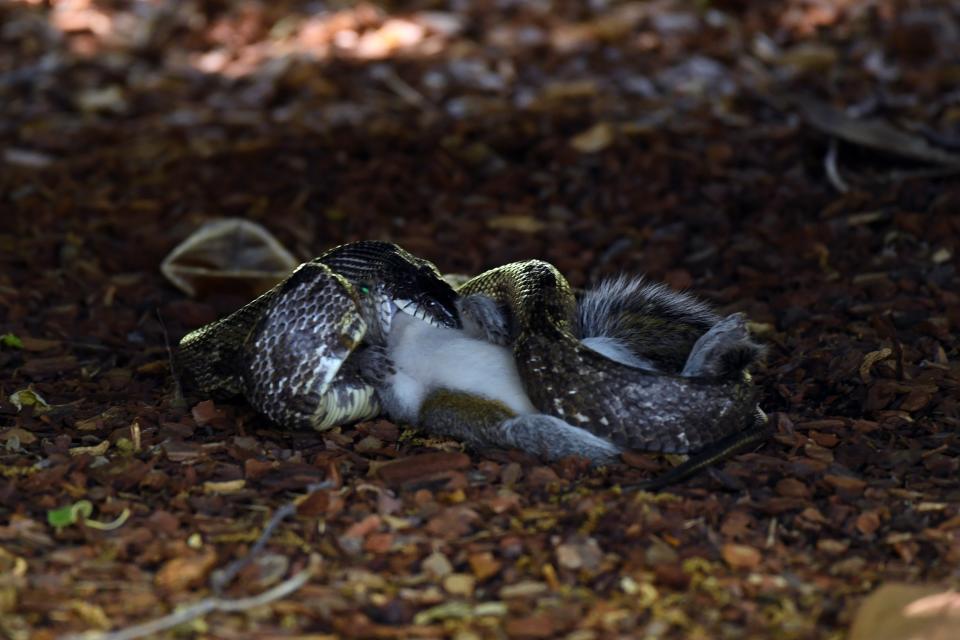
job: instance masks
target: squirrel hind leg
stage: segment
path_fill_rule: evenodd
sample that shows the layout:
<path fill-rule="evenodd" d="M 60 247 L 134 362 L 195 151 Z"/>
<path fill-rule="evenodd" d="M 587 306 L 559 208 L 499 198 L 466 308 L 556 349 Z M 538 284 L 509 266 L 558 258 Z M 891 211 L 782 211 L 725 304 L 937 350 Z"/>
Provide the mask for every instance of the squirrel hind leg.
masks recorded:
<path fill-rule="evenodd" d="M 766 348 L 752 340 L 746 325 L 745 314 L 736 313 L 728 316 L 716 324 L 700 337 L 694 345 L 680 375 L 691 377 L 734 377 L 741 374 L 745 369 L 762 359 Z"/>
<path fill-rule="evenodd" d="M 496 446 L 516 448 L 536 455 L 545 460 L 552 461 L 573 455 L 589 459 L 592 465 L 609 464 L 617 461 L 621 452 L 618 446 L 607 440 L 555 417 L 544 414 L 525 414 L 506 420 L 498 425 Z"/>
<path fill-rule="evenodd" d="M 462 321 L 464 330 L 468 336 L 486 341 L 496 345 L 505 346 L 510 343 L 510 332 L 509 319 L 494 299 L 482 294 L 472 294 L 458 299 L 456 305 Z"/>
<path fill-rule="evenodd" d="M 433 435 L 456 438 L 469 447 L 481 450 L 515 448 L 550 461 L 573 455 L 587 458 L 594 465 L 616 462 L 621 450 L 618 446 L 583 429 L 572 425 L 558 418 L 544 414 L 516 414 L 500 402 L 458 391 L 440 389 L 433 392 L 425 399 L 415 422 L 422 430 Z"/>

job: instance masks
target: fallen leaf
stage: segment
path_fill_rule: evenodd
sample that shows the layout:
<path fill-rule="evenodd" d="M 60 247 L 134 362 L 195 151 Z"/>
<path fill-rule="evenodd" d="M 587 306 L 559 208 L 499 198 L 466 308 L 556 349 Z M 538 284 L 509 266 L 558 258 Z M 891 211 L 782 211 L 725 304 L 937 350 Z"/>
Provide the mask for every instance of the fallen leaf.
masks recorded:
<path fill-rule="evenodd" d="M 74 447 L 69 449 L 69 454 L 72 456 L 88 455 L 93 456 L 100 456 L 106 453 L 110 446 L 110 440 L 103 440 L 98 445 L 92 446 L 88 446 Z"/>
<path fill-rule="evenodd" d="M 499 573 L 502 567 L 502 563 L 495 558 L 491 552 L 481 552 L 468 555 L 468 562 L 474 575 L 478 582 L 482 582 Z"/>
<path fill-rule="evenodd" d="M 237 492 L 243 489 L 246 485 L 246 480 L 242 479 L 237 479 L 226 481 L 210 481 L 204 482 L 203 487 L 204 493 L 213 494 L 228 494 Z"/>
<path fill-rule="evenodd" d="M 882 585 L 863 601 L 856 614 L 850 630 L 850 640 L 953 640 L 960 625 L 960 594 L 934 586 L 907 585 L 894 583 Z"/>
<path fill-rule="evenodd" d="M 573 148 L 582 153 L 596 153 L 605 149 L 610 146 L 614 139 L 614 128 L 608 123 L 602 122 L 595 125 L 589 129 L 571 138 L 570 143 Z"/>
<path fill-rule="evenodd" d="M 456 573 L 445 576 L 443 580 L 443 589 L 452 595 L 468 598 L 472 596 L 474 592 L 476 581 L 475 577 L 469 574 Z"/>
<path fill-rule="evenodd" d="M 532 216 L 514 215 L 506 215 L 489 218 L 486 225 L 492 229 L 500 229 L 525 233 L 537 233 L 542 231 L 547 227 L 546 223 Z"/>
<path fill-rule="evenodd" d="M 468 468 L 471 463 L 469 456 L 461 453 L 429 453 L 397 459 L 381 465 L 377 470 L 377 475 L 387 483 L 392 485 L 403 484 L 446 471 L 458 470 Z"/>
<path fill-rule="evenodd" d="M 754 569 L 758 567 L 762 560 L 762 554 L 756 548 L 745 545 L 728 543 L 724 545 L 721 550 L 721 554 L 728 565 L 735 569 Z"/>
<path fill-rule="evenodd" d="M 223 412 L 216 407 L 215 403 L 211 400 L 204 400 L 195 405 L 191 410 L 191 415 L 198 425 L 205 425 L 219 418 L 223 417 Z"/>
<path fill-rule="evenodd" d="M 198 553 L 192 553 L 188 555 L 181 555 L 165 562 L 156 573 L 155 580 L 156 586 L 167 593 L 174 594 L 201 583 L 206 577 L 215 564 L 217 557 L 215 551 L 209 547 Z"/>

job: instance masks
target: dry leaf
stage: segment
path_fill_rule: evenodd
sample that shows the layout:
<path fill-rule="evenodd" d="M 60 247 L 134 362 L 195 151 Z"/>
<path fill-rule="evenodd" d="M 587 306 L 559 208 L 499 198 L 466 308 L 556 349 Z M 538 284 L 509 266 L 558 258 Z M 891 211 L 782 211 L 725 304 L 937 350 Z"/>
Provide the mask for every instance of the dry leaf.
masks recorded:
<path fill-rule="evenodd" d="M 576 150 L 582 153 L 595 153 L 603 150 L 610 146 L 614 139 L 614 128 L 608 123 L 602 122 L 595 125 L 589 129 L 571 138 L 570 143 Z"/>
<path fill-rule="evenodd" d="M 864 600 L 855 617 L 850 632 L 850 640 L 955 640 L 960 626 L 960 594 L 937 587 L 899 584 L 884 584 Z"/>
<path fill-rule="evenodd" d="M 197 585 L 205 578 L 216 562 L 216 552 L 210 548 L 206 548 L 200 553 L 179 556 L 167 561 L 159 570 L 156 575 L 155 580 L 157 587 L 168 593 L 177 593 L 189 587 Z"/>
<path fill-rule="evenodd" d="M 246 484 L 246 480 L 242 479 L 225 481 L 208 481 L 203 484 L 203 489 L 205 493 L 214 494 L 228 494 L 237 492 L 243 489 Z"/>
<path fill-rule="evenodd" d="M 190 296 L 198 296 L 211 291 L 238 290 L 249 292 L 251 296 L 264 292 L 286 277 L 300 263 L 265 228 L 248 220 L 235 218 L 207 222 L 171 251 L 161 264 L 161 271 L 173 284 Z"/>
<path fill-rule="evenodd" d="M 865 355 L 859 369 L 860 378 L 865 384 L 869 384 L 872 380 L 870 373 L 873 366 L 877 363 L 888 358 L 892 355 L 892 349 L 886 348 L 871 352 Z"/>
<path fill-rule="evenodd" d="M 547 224 L 531 216 L 515 215 L 505 215 L 492 218 L 487 221 L 487 225 L 493 229 L 501 229 L 526 233 L 536 233 L 541 231 L 546 228 Z"/>
<path fill-rule="evenodd" d="M 762 560 L 762 555 L 760 551 L 753 547 L 745 545 L 728 543 L 724 545 L 721 550 L 722 555 L 725 561 L 734 569 L 754 569 L 759 566 Z"/>

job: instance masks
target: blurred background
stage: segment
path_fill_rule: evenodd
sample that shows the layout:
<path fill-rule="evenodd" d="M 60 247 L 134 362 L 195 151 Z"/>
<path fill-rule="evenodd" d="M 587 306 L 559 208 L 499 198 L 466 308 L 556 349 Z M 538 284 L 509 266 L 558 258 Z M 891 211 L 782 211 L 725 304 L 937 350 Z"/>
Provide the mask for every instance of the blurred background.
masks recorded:
<path fill-rule="evenodd" d="M 71 230 L 81 253 L 107 272 L 150 269 L 177 240 L 211 217 L 240 216 L 264 223 L 301 258 L 337 243 L 367 237 L 391 239 L 440 263 L 445 270 L 470 272 L 519 257 L 540 256 L 557 262 L 577 285 L 605 270 L 642 270 L 682 287 L 714 272 L 781 270 L 782 246 L 799 240 L 823 211 L 873 208 L 872 188 L 840 201 L 822 171 L 825 137 L 805 129 L 793 95 L 814 96 L 856 115 L 894 116 L 916 132 L 960 145 L 960 19 L 955 3 L 850 0 L 579 2 L 536 0 L 360 3 L 344 2 L 9 0 L 0 6 L 0 199 L 13 235 L 22 239 L 34 229 Z M 935 197 L 923 188 L 902 196 L 907 210 L 924 209 Z M 821 252 L 808 237 L 799 253 Z M 801 236 L 778 234 L 783 227 L 799 227 Z M 773 226 L 778 239 L 754 233 Z"/>

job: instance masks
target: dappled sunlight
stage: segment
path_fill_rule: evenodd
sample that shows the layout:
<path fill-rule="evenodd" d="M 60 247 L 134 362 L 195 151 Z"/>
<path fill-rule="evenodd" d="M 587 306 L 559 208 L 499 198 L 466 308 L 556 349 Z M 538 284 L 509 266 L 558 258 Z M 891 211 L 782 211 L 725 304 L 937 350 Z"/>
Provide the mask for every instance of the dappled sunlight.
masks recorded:
<path fill-rule="evenodd" d="M 92 61 L 109 66 L 113 80 L 98 87 L 89 75 L 80 78 L 75 101 L 85 113 L 126 114 L 134 102 L 126 91 L 152 91 L 151 75 L 164 71 L 186 78 L 194 72 L 216 76 L 243 90 L 234 107 L 281 101 L 300 91 L 323 105 L 325 122 L 359 122 L 368 115 L 370 102 L 387 97 L 414 109 L 440 108 L 460 118 L 493 110 L 537 108 L 547 102 L 601 99 L 615 111 L 630 112 L 629 101 L 640 103 L 647 128 L 660 101 L 672 100 L 724 110 L 725 100 L 773 82 L 829 83 L 836 64 L 846 54 L 844 40 L 860 26 L 890 17 L 887 4 L 857 0 L 794 0 L 758 9 L 752 19 L 762 16 L 766 28 L 741 24 L 741 8 L 729 3 L 692 3 L 679 0 L 599 2 L 584 6 L 562 2 L 506 3 L 504 13 L 485 11 L 482 5 L 386 7 L 367 2 L 336 5 L 240 1 L 217 5 L 195 0 L 174 3 L 147 1 L 52 0 L 48 3 L 17 2 L 3 31 L 9 33 L 31 32 L 36 42 L 5 61 L 0 52 L 0 70 L 28 79 L 34 65 L 69 65 Z M 929 44 L 948 36 L 935 31 L 936 11 L 917 11 L 921 25 L 893 31 L 887 40 L 864 39 L 853 59 L 883 81 L 897 81 L 904 67 L 888 50 L 935 62 L 938 48 Z M 369 68 L 370 83 L 345 95 L 328 70 L 342 64 Z M 610 73 L 593 74 L 585 60 L 609 60 Z M 733 45 L 750 54 L 731 60 L 723 52 Z M 239 121 L 247 117 L 236 107 L 229 116 Z M 276 113 L 282 119 L 296 115 L 282 109 Z M 131 76 L 124 82 L 116 79 L 118 73 Z M 744 27 L 754 30 L 746 41 Z"/>
<path fill-rule="evenodd" d="M 551 57 L 575 55 L 614 46 L 643 55 L 655 52 L 681 58 L 702 32 L 726 33 L 726 37 L 737 37 L 737 15 L 709 5 L 670 0 L 601 3 L 575 11 L 548 3 L 519 4 L 511 9 L 509 19 L 493 19 L 468 6 L 454 10 L 389 10 L 365 1 L 334 10 L 310 5 L 249 2 L 234 2 L 216 10 L 196 0 L 176 3 L 135 0 L 110 4 L 93 0 L 16 0 L 43 13 L 52 28 L 66 37 L 67 50 L 84 58 L 107 52 L 152 51 L 167 58 L 169 63 L 189 66 L 203 72 L 238 77 L 253 74 L 273 60 L 294 56 L 317 62 L 334 60 L 381 61 L 392 59 L 428 59 L 442 56 L 454 59 L 509 58 L 522 52 L 549 51 Z M 843 20 L 860 19 L 870 10 L 884 12 L 875 2 L 864 0 L 792 0 L 762 10 L 773 16 L 783 33 L 768 36 L 784 45 L 796 38 L 806 38 Z"/>
<path fill-rule="evenodd" d="M 270 60 L 298 56 L 317 62 L 335 58 L 362 61 L 375 61 L 395 57 L 423 57 L 438 54 L 461 29 L 461 21 L 454 16 L 445 14 L 416 14 L 406 17 L 393 17 L 370 5 L 361 5 L 354 8 L 311 16 L 289 16 L 272 25 L 263 39 L 257 42 L 245 42 L 243 20 L 222 19 L 214 23 L 208 33 L 208 38 L 216 44 L 214 49 L 191 56 L 190 63 L 201 71 L 237 77 L 252 73 Z"/>

